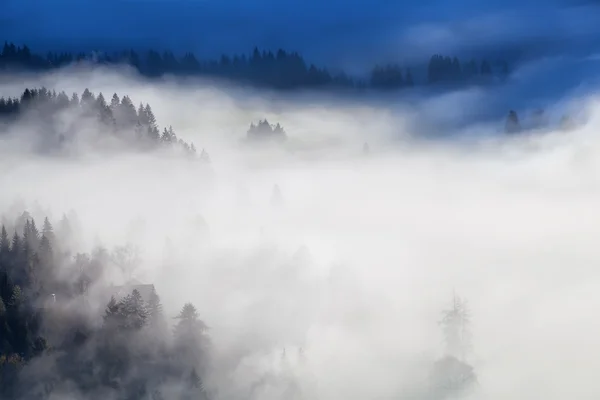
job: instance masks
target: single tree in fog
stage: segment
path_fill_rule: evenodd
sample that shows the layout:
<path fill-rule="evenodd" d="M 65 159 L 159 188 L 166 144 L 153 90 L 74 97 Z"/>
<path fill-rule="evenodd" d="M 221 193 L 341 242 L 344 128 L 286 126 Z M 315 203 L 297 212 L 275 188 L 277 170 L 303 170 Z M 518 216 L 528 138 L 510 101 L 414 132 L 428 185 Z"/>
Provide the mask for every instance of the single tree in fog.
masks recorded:
<path fill-rule="evenodd" d="M 205 365 L 205 359 L 208 339 L 205 334 L 208 327 L 200 318 L 198 313 L 194 305 L 190 303 L 186 303 L 176 318 L 178 321 L 174 328 L 173 336 L 176 354 L 180 357 L 182 365 L 196 368 Z"/>
<path fill-rule="evenodd" d="M 509 134 L 512 134 L 517 133 L 521 131 L 521 126 L 517 114 L 514 110 L 510 110 L 506 120 L 505 128 L 505 132 Z"/>
<path fill-rule="evenodd" d="M 466 302 L 454 294 L 450 308 L 442 311 L 442 318 L 440 322 L 445 343 L 444 355 L 434 363 L 430 376 L 430 387 L 432 399 L 440 399 L 455 398 L 473 387 L 477 382 L 477 378 L 472 366 L 467 363 L 465 359 L 471 344 L 469 326 L 471 319 Z"/>
<path fill-rule="evenodd" d="M 446 354 L 454 356 L 460 359 L 464 360 L 471 345 L 469 328 L 470 320 L 470 314 L 468 308 L 467 302 L 455 294 L 452 300 L 451 307 L 442 311 L 442 318 L 439 323 L 443 332 L 446 349 Z"/>

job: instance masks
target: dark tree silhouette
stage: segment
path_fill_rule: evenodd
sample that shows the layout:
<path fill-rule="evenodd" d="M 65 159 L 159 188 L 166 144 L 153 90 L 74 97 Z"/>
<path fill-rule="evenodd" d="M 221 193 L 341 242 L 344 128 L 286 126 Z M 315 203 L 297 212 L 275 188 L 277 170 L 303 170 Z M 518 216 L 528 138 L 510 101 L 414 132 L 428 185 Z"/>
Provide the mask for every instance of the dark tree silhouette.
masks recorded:
<path fill-rule="evenodd" d="M 514 110 L 510 110 L 506 120 L 505 128 L 505 132 L 509 134 L 512 134 L 517 133 L 521 131 L 521 126 L 517 114 Z"/>
<path fill-rule="evenodd" d="M 279 123 L 272 125 L 266 120 L 260 120 L 256 126 L 253 122 L 250 126 L 247 132 L 247 138 L 252 141 L 279 140 L 279 141 L 287 139 L 286 133 Z"/>
<path fill-rule="evenodd" d="M 359 79 L 349 77 L 344 71 L 332 72 L 325 68 L 308 63 L 300 54 L 280 49 L 275 52 L 254 48 L 250 54 L 223 55 L 215 60 L 200 60 L 193 54 L 188 52 L 179 57 L 171 51 L 149 50 L 141 53 L 131 50 L 109 53 L 92 52 L 87 54 L 55 53 L 51 52 L 44 56 L 32 53 L 28 46 L 17 46 L 12 43 L 5 43 L 0 56 L 0 70 L 19 70 L 24 68 L 38 71 L 62 67 L 74 63 L 93 63 L 103 65 L 128 65 L 148 78 L 156 78 L 164 75 L 193 76 L 231 80 L 239 83 L 282 90 L 307 89 L 363 89 L 367 87 L 378 90 L 389 90 L 406 88 L 415 84 L 411 71 L 396 64 L 378 65 L 373 68 L 367 85 Z M 475 77 L 487 77 L 493 75 L 491 65 L 485 59 L 478 64 L 474 60 L 465 66 L 455 57 L 434 55 L 429 62 L 428 75 L 428 83 L 444 83 L 465 81 Z M 508 64 L 500 59 L 500 76 L 505 77 L 509 74 Z M 110 107 L 114 115 L 116 102 L 110 101 Z"/>
<path fill-rule="evenodd" d="M 199 318 L 194 306 L 186 304 L 181 312 L 171 340 L 169 330 L 161 324 L 164 320 L 160 299 L 154 288 L 145 300 L 136 286 L 129 292 L 110 297 L 103 314 L 97 314 L 89 305 L 84 287 L 93 285 L 103 293 L 110 293 L 113 287 L 103 283 L 101 270 L 111 265 L 107 252 L 101 249 L 72 257 L 69 244 L 63 241 L 62 232 L 77 236 L 78 232 L 64 217 L 59 233 L 55 234 L 50 220 L 45 218 L 42 233 L 37 230 L 36 220 L 25 211 L 13 224 L 3 225 L 0 230 L 0 398 L 9 400 L 22 399 L 49 399 L 74 388 L 87 398 L 160 398 L 160 385 L 184 387 L 189 398 L 207 398 L 202 381 L 202 372 L 209 362 L 205 357 L 209 344 L 205 324 Z M 36 363 L 52 367 L 35 370 Z M 16 228 L 11 239 L 9 232 Z M 54 247 L 66 250 L 55 252 Z M 78 309 L 69 308 L 76 304 Z M 58 274 L 59 267 L 64 273 Z"/>
<path fill-rule="evenodd" d="M 65 92 L 51 92 L 43 87 L 39 89 L 25 89 L 20 99 L 10 99 L 0 98 L 0 118 L 9 121 L 7 127 L 19 117 L 26 114 L 31 122 L 36 120 L 45 127 L 46 132 L 43 138 L 44 150 L 62 148 L 74 140 L 76 133 L 63 130 L 60 120 L 60 113 L 67 110 L 79 117 L 81 125 L 89 125 L 89 121 L 94 121 L 99 132 L 104 136 L 108 135 L 120 142 L 124 148 L 137 149 L 152 149 L 167 148 L 176 149 L 192 158 L 196 158 L 196 149 L 193 143 L 188 143 L 177 136 L 172 126 L 163 129 L 162 137 L 159 133 L 159 128 L 151 106 L 141 104 L 137 110 L 128 96 L 123 96 L 121 100 L 115 92 L 108 105 L 102 93 L 96 95 L 86 88 L 80 98 L 75 92 L 69 101 Z"/>

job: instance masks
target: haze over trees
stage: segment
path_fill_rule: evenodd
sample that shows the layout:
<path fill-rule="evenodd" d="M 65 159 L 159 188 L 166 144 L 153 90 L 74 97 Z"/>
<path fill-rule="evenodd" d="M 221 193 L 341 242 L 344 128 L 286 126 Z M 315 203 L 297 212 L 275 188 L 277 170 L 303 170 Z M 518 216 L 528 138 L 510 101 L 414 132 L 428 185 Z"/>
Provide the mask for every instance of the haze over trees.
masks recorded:
<path fill-rule="evenodd" d="M 217 60 L 201 60 L 189 52 L 179 56 L 170 51 L 161 52 L 154 50 L 142 52 L 131 50 L 113 53 L 98 52 L 86 53 L 50 52 L 46 55 L 36 54 L 27 45 L 19 46 L 6 41 L 0 54 L 0 69 L 11 71 L 24 69 L 42 71 L 63 67 L 75 63 L 85 61 L 105 65 L 129 65 L 144 76 L 151 78 L 159 77 L 167 74 L 179 76 L 195 76 L 222 79 L 249 85 L 283 90 L 304 89 L 355 89 L 394 90 L 427 84 L 481 84 L 490 83 L 494 78 L 503 79 L 509 75 L 508 63 L 500 60 L 493 64 L 486 59 L 480 60 L 471 59 L 462 62 L 456 57 L 433 55 L 428 62 L 425 79 L 417 79 L 414 74 L 423 67 L 415 66 L 404 66 L 392 63 L 373 66 L 368 77 L 359 78 L 353 77 L 342 71 L 333 71 L 307 62 L 300 54 L 280 49 L 275 52 L 256 48 L 249 54 L 223 55 Z"/>
<path fill-rule="evenodd" d="M 225 102 L 212 86 L 204 105 L 197 101 L 197 79 L 176 79 L 194 86 L 164 85 L 152 106 L 126 86 L 131 75 L 122 73 L 123 93 L 98 92 L 92 85 L 78 94 L 41 87 L 24 89 L 18 98 L 0 96 L 0 144 L 9 149 L 1 157 L 7 178 L 0 177 L 4 196 L 48 200 L 53 211 L 80 206 L 88 219 L 83 225 L 73 212 L 57 220 L 50 211 L 36 212 L 23 206 L 0 210 L 0 400 L 296 400 L 383 399 L 443 400 L 465 398 L 492 379 L 515 359 L 496 360 L 487 347 L 485 364 L 473 357 L 472 324 L 483 320 L 481 332 L 494 332 L 524 293 L 534 299 L 536 287 L 556 289 L 562 282 L 541 282 L 561 268 L 534 258 L 539 243 L 551 251 L 560 244 L 547 231 L 560 223 L 572 238 L 587 201 L 567 210 L 565 196 L 542 207 L 550 189 L 541 194 L 520 184 L 548 177 L 553 190 L 564 190 L 553 183 L 568 175 L 570 188 L 581 183 L 589 197 L 593 180 L 566 174 L 547 157 L 512 163 L 510 175 L 503 172 L 505 149 L 486 143 L 486 154 L 452 143 L 410 139 L 412 99 L 424 93 L 432 116 L 444 106 L 451 118 L 460 113 L 439 94 L 446 89 L 463 89 L 452 101 L 467 92 L 483 97 L 511 75 L 509 63 L 485 57 L 471 59 L 435 54 L 419 64 L 379 63 L 362 77 L 313 65 L 297 52 L 255 49 L 248 54 L 224 55 L 216 60 L 200 60 L 195 54 L 153 50 L 139 51 L 37 54 L 28 47 L 6 42 L 0 49 L 0 74 L 10 78 L 24 72 L 65 79 L 61 73 L 98 66 L 135 73 L 136 84 L 149 85 L 165 77 L 201 78 L 245 87 L 242 96 L 228 94 Z M 494 127 L 503 145 L 517 143 L 529 132 L 576 129 L 578 125 L 570 114 L 555 122 L 542 110 L 500 109 L 494 111 Z M 290 118 L 265 109 L 275 91 L 288 101 L 296 90 L 334 91 L 336 102 L 351 93 L 370 93 L 358 108 L 319 103 L 320 109 L 293 104 Z M 453 280 L 478 288 L 475 321 L 467 302 L 456 294 L 437 320 L 420 312 L 440 305 L 435 296 Z M 218 178 L 206 185 L 199 172 L 212 160 L 207 151 L 184 137 L 185 125 L 202 128 L 197 139 L 210 145 Z M 546 269 L 529 274 L 533 283 L 513 297 L 504 297 L 512 275 L 521 280 L 529 263 L 537 262 Z M 541 317 L 537 324 L 551 322 L 552 303 L 534 308 L 532 303 L 511 310 Z M 287 247 L 305 240 L 315 247 L 323 264 L 316 267 L 305 245 L 290 258 Z M 173 115 L 186 108 L 185 118 L 157 121 L 156 110 L 167 102 Z M 245 146 L 233 146 L 221 136 L 232 123 Z M 138 272 L 152 269 L 159 277 L 140 282 Z M 527 337 L 498 338 L 503 349 Z M 413 125 L 430 129 L 419 109 Z M 244 98 L 248 86 L 269 96 Z M 444 343 L 440 354 L 437 340 L 426 335 L 439 330 Z M 34 151 L 12 151 L 12 144 L 32 146 Z M 555 354 L 545 347 L 529 354 Z M 388 99 L 401 99 L 404 110 Z M 90 75 L 99 76 L 106 68 L 98 68 Z M 511 212 L 497 212 L 510 203 Z M 125 230 L 120 223 L 133 220 Z M 147 260 L 141 250 L 151 250 Z"/>
<path fill-rule="evenodd" d="M 58 92 L 43 87 L 38 89 L 25 89 L 20 98 L 0 98 L 0 132 L 10 132 L 11 128 L 24 120 L 30 126 L 37 124 L 43 131 L 41 135 L 43 139 L 42 146 L 43 151 L 58 150 L 77 140 L 87 130 L 96 131 L 97 135 L 92 140 L 98 145 L 114 142 L 119 146 L 137 149 L 146 149 L 169 148 L 176 149 L 195 159 L 197 150 L 193 143 L 188 143 L 177 136 L 172 126 L 165 127 L 161 130 L 150 105 L 141 103 L 136 107 L 128 95 L 121 97 L 115 92 L 108 102 L 102 93 L 95 94 L 86 88 L 81 95 L 74 93 L 69 97 L 64 91 Z M 61 119 L 66 113 L 74 123 L 65 126 Z M 209 161 L 208 155 L 203 149 L 199 158 L 203 161 Z"/>
<path fill-rule="evenodd" d="M 477 377 L 472 366 L 467 361 L 467 356 L 471 348 L 471 340 L 469 326 L 472 319 L 466 301 L 454 294 L 450 308 L 442 312 L 442 318 L 439 323 L 443 333 L 445 348 L 444 355 L 434 363 L 431 374 L 431 391 L 433 399 L 455 398 L 469 390 L 477 383 Z"/>
<path fill-rule="evenodd" d="M 286 139 L 286 133 L 282 126 L 278 123 L 275 125 L 270 124 L 266 119 L 264 120 L 260 120 L 257 125 L 252 122 L 247 132 L 247 139 L 251 141 L 272 141 L 270 140 L 282 141 Z"/>
<path fill-rule="evenodd" d="M 67 216 L 63 216 L 57 231 L 49 219 L 45 218 L 41 228 L 26 210 L 12 222 L 5 216 L 0 231 L 0 396 L 4 399 L 49 399 L 76 394 L 87 399 L 113 398 L 118 399 L 208 399 L 220 398 L 205 385 L 205 378 L 212 370 L 213 351 L 207 325 L 193 304 L 185 303 L 179 313 L 171 318 L 164 312 L 160 297 L 151 283 L 145 285 L 130 279 L 120 286 L 109 284 L 106 278 L 112 269 L 124 269 L 115 260 L 122 259 L 123 247 L 117 247 L 111 251 L 99 246 L 88 253 L 74 252 L 71 244 L 79 234 Z M 478 380 L 473 368 L 466 360 L 471 347 L 469 326 L 472 319 L 465 301 L 455 295 L 449 309 L 443 311 L 440 324 L 445 342 L 444 355 L 432 365 L 430 387 L 423 400 L 454 398 L 474 388 Z M 267 375 L 254 385 L 274 385 L 290 398 L 302 398 L 302 391 L 291 372 L 282 371 L 280 375 Z M 295 362 L 305 369 L 306 357 L 300 346 Z M 281 354 L 282 367 L 289 368 L 285 347 Z M 170 330 L 167 318 L 175 322 Z"/>
<path fill-rule="evenodd" d="M 514 110 L 509 110 L 508 114 L 505 121 L 504 132 L 509 135 L 513 135 L 533 130 L 544 130 L 552 127 L 544 110 L 542 109 L 537 109 L 523 121 L 519 118 L 518 113 Z M 570 131 L 576 129 L 578 125 L 569 113 L 563 115 L 556 125 L 557 129 L 564 132 Z"/>
<path fill-rule="evenodd" d="M 210 347 L 206 327 L 192 303 L 184 304 L 170 335 L 159 296 L 152 285 L 134 285 L 131 292 L 110 296 L 117 288 L 106 283 L 105 277 L 111 266 L 111 255 L 105 248 L 96 248 L 90 253 L 73 253 L 68 242 L 79 233 L 67 228 L 71 225 L 66 215 L 61 222 L 61 229 L 55 232 L 52 223 L 46 218 L 40 230 L 30 214 L 25 211 L 14 223 L 2 225 L 0 237 L 0 397 L 4 399 L 43 399 L 67 393 L 79 393 L 89 399 L 110 397 L 127 399 L 166 398 L 201 398 L 206 395 L 201 372 L 207 370 Z M 106 306 L 99 308 L 93 305 L 98 298 Z M 139 291 L 149 288 L 146 300 Z"/>

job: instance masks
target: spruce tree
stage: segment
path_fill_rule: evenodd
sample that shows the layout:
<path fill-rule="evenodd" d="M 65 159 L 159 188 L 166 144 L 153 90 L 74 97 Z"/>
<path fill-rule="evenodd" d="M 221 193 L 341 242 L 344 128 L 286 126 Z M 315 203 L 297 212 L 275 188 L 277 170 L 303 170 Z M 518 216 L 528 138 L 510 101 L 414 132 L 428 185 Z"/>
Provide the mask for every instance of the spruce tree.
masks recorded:
<path fill-rule="evenodd" d="M 138 290 L 133 290 L 131 294 L 125 297 L 119 304 L 119 310 L 123 318 L 123 323 L 120 327 L 123 329 L 132 330 L 138 330 L 146 325 L 148 317 L 148 311 L 144 302 Z"/>
<path fill-rule="evenodd" d="M 164 318 L 163 312 L 163 308 L 158 295 L 154 287 L 153 286 L 148 300 L 147 308 L 148 316 L 151 323 L 154 324 Z"/>
<path fill-rule="evenodd" d="M 113 112 L 117 110 L 121 103 L 120 102 L 119 95 L 118 97 L 117 93 L 114 93 L 112 98 L 110 106 L 113 111 Z"/>
<path fill-rule="evenodd" d="M 47 216 L 44 220 L 44 222 L 42 230 L 42 236 L 46 237 L 52 246 L 55 242 L 55 236 L 53 227 L 48 218 Z"/>
<path fill-rule="evenodd" d="M 9 239 L 7 231 L 4 225 L 2 225 L 0 236 L 0 259 L 4 260 L 4 256 L 5 257 L 9 254 L 10 250 L 10 239 Z"/>
<path fill-rule="evenodd" d="M 179 320 L 174 329 L 174 341 L 176 353 L 181 360 L 181 364 L 184 366 L 194 367 L 202 365 L 207 361 L 205 359 L 207 343 L 207 339 L 204 334 L 208 327 L 199 317 L 197 310 L 191 303 L 187 303 L 176 318 Z"/>

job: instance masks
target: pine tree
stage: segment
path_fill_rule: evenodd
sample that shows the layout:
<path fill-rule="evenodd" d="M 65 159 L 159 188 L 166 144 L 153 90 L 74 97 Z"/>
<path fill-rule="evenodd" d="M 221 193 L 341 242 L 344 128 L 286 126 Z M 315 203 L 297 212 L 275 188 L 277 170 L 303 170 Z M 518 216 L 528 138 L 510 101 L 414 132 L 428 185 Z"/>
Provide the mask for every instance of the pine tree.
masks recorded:
<path fill-rule="evenodd" d="M 154 287 L 153 286 L 148 300 L 147 309 L 149 319 L 151 324 L 155 324 L 159 321 L 164 318 L 163 312 L 163 308 L 158 295 Z"/>
<path fill-rule="evenodd" d="M 9 301 L 8 306 L 15 309 L 19 307 L 22 304 L 23 300 L 23 296 L 21 288 L 19 285 L 15 285 L 14 287 L 13 285 L 13 290 Z"/>
<path fill-rule="evenodd" d="M 139 121 L 141 125 L 146 127 L 150 125 L 150 120 L 149 122 L 148 116 L 142 103 L 141 102 L 137 110 L 137 112 L 138 121 Z"/>
<path fill-rule="evenodd" d="M 93 93 L 92 93 L 87 87 L 82 94 L 80 104 L 84 107 L 90 110 L 93 106 L 95 101 L 95 97 Z"/>
<path fill-rule="evenodd" d="M 118 93 L 114 93 L 112 98 L 110 106 L 114 113 L 114 111 L 119 107 L 121 103 L 118 95 L 116 94 Z"/>
<path fill-rule="evenodd" d="M 175 337 L 183 337 L 187 335 L 195 335 L 199 333 L 204 333 L 208 328 L 206 324 L 200 319 L 196 307 L 191 303 L 186 303 L 176 318 L 180 320 L 174 328 L 174 333 Z"/>
<path fill-rule="evenodd" d="M 451 308 L 443 311 L 440 325 L 442 328 L 446 345 L 446 353 L 460 359 L 464 359 L 470 347 L 470 334 L 469 330 L 470 318 L 470 314 L 466 302 L 454 294 Z"/>
<path fill-rule="evenodd" d="M 15 231 L 13 235 L 11 246 L 11 254 L 13 257 L 17 257 L 21 252 L 22 248 L 22 241 L 20 237 L 16 231 Z"/>
<path fill-rule="evenodd" d="M 96 109 L 98 113 L 98 120 L 103 124 L 112 129 L 116 128 L 116 121 L 114 117 L 112 109 L 108 106 L 102 93 L 100 93 L 96 100 Z"/>
<path fill-rule="evenodd" d="M 180 319 L 174 328 L 174 337 L 175 351 L 181 361 L 181 365 L 192 367 L 202 365 L 205 361 L 205 352 L 207 344 L 207 338 L 203 335 L 208 328 L 204 322 L 200 319 L 196 309 L 191 303 L 187 303 L 176 318 Z"/>
<path fill-rule="evenodd" d="M 43 234 L 40 243 L 38 253 L 38 257 L 40 262 L 45 269 L 52 269 L 53 265 L 53 251 L 51 243 L 49 239 Z"/>
<path fill-rule="evenodd" d="M 167 128 L 164 128 L 163 132 L 161 136 L 161 141 L 168 144 L 172 142 L 172 137 L 171 139 L 170 133 Z"/>
<path fill-rule="evenodd" d="M 148 318 L 148 311 L 138 290 L 134 290 L 131 294 L 125 297 L 119 304 L 119 308 L 120 312 L 123 317 L 123 323 L 120 328 L 131 330 L 138 330 L 145 326 Z"/>
<path fill-rule="evenodd" d="M 0 236 L 0 257 L 3 259 L 7 256 L 10 251 L 10 239 L 9 239 L 7 231 L 4 225 L 2 225 Z"/>
<path fill-rule="evenodd" d="M 120 325 L 121 314 L 120 313 L 120 307 L 114 296 L 111 296 L 111 298 L 107 304 L 103 318 L 105 326 L 112 327 L 116 327 Z"/>
<path fill-rule="evenodd" d="M 36 226 L 34 218 L 30 219 L 32 220 L 27 220 L 25 226 L 23 230 L 23 237 L 25 245 L 32 251 L 36 251 L 39 246 L 40 237 L 39 232 Z"/>
<path fill-rule="evenodd" d="M 147 123 L 150 128 L 158 130 L 157 122 L 154 114 L 149 104 L 146 104 L 144 108 L 145 120 L 146 118 Z"/>
<path fill-rule="evenodd" d="M 442 398 L 455 397 L 474 387 L 477 382 L 477 378 L 472 366 L 465 361 L 466 352 L 470 346 L 470 338 L 468 330 L 468 326 L 470 322 L 470 316 L 466 302 L 457 296 L 453 295 L 452 306 L 448 309 L 442 312 L 442 319 L 440 322 L 445 340 L 446 346 L 445 355 L 435 362 L 431 371 L 430 380 L 432 398 Z"/>
<path fill-rule="evenodd" d="M 44 222 L 42 230 L 42 236 L 46 237 L 52 246 L 55 242 L 55 236 L 53 227 L 48 218 L 47 216 L 44 220 Z"/>
<path fill-rule="evenodd" d="M 138 120 L 137 113 L 132 101 L 128 96 L 123 96 L 121 100 L 119 105 L 115 107 L 113 114 L 115 117 L 116 123 L 119 128 L 128 130 L 134 128 Z"/>
<path fill-rule="evenodd" d="M 73 93 L 71 99 L 70 98 L 70 103 L 72 106 L 79 107 L 80 105 L 80 101 L 79 97 L 77 93 Z"/>

